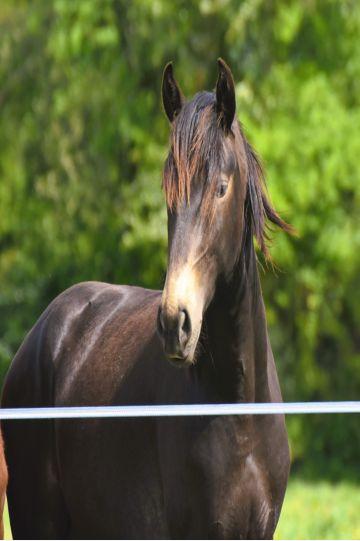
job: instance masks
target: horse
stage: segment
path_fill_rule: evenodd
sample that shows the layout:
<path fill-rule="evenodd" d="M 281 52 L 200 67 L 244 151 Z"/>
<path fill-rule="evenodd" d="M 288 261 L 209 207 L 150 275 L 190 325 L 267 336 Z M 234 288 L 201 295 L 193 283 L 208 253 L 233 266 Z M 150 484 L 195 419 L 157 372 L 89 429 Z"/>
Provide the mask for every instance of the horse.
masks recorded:
<path fill-rule="evenodd" d="M 162 173 L 168 217 L 168 267 L 163 291 L 97 282 L 82 282 L 62 292 L 45 310 L 20 347 L 8 371 L 2 395 L 2 407 L 36 407 L 53 406 L 280 402 L 281 394 L 268 334 L 254 242 L 267 254 L 267 226 L 272 223 L 285 230 L 290 230 L 269 201 L 260 162 L 245 136 L 237 118 L 233 75 L 225 62 L 220 58 L 215 92 L 202 91 L 186 102 L 170 62 L 163 71 L 162 90 L 163 105 L 171 127 L 170 148 Z M 199 417 L 9 421 L 3 424 L 9 475 L 8 501 L 12 531 L 15 538 L 124 538 L 128 539 L 199 538 L 272 538 L 279 517 L 289 474 L 289 447 L 283 415 L 216 415 Z"/>

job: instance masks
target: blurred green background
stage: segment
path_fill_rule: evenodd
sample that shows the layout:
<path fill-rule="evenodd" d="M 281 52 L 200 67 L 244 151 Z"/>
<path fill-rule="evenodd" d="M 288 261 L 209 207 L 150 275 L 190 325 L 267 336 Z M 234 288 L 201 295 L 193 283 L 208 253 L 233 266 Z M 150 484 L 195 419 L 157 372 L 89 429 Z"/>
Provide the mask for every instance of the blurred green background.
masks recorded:
<path fill-rule="evenodd" d="M 231 67 L 237 84 L 237 111 L 249 138 L 263 159 L 273 202 L 282 215 L 298 229 L 298 238 L 276 233 L 271 252 L 277 267 L 261 272 L 271 338 L 285 400 L 339 400 L 360 399 L 360 3 L 355 0 L 206 0 L 196 1 L 146 0 L 68 0 L 38 1 L 4 0 L 0 7 L 0 380 L 24 336 L 49 302 L 60 292 L 77 281 L 92 279 L 162 288 L 166 266 L 166 213 L 161 187 L 161 172 L 167 149 L 169 128 L 160 103 L 160 87 L 163 65 L 172 58 L 177 77 L 186 95 L 215 87 L 218 55 L 224 57 Z M 354 415 L 288 416 L 293 462 L 292 477 L 278 536 L 359 537 L 359 517 L 351 511 L 359 506 L 359 469 L 360 418 Z M 325 515 L 331 513 L 332 521 L 320 530 Z M 308 533 L 301 533 L 306 526 L 305 515 L 310 519 Z M 323 511 L 315 512 L 314 497 Z"/>

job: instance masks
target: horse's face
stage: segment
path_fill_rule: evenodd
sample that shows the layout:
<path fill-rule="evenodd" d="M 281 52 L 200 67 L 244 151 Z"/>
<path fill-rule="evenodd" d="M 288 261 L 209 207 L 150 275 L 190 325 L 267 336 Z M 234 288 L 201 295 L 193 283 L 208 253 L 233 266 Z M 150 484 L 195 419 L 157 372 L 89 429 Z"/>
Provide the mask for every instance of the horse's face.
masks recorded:
<path fill-rule="evenodd" d="M 219 76 L 215 93 L 199 93 L 192 101 L 184 104 L 182 95 L 173 77 L 171 64 L 165 68 L 163 84 L 163 97 L 165 110 L 172 124 L 172 145 L 164 170 L 164 184 L 168 206 L 168 270 L 158 320 L 158 327 L 167 357 L 179 367 L 194 363 L 196 348 L 201 330 L 203 315 L 213 297 L 217 280 L 230 278 L 240 251 L 242 233 L 245 195 L 246 190 L 244 149 L 237 122 L 233 122 L 235 113 L 235 99 L 233 79 L 230 70 L 223 61 L 219 61 Z"/>

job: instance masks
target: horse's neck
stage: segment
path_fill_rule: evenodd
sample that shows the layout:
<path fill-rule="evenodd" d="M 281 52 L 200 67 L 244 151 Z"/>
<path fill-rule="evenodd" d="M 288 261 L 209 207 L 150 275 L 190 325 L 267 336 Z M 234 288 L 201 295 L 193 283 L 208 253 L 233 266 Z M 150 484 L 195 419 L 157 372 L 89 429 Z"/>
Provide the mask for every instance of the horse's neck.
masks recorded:
<path fill-rule="evenodd" d="M 204 351 L 202 357 L 201 367 L 202 377 L 212 383 L 212 387 L 218 390 L 220 399 L 231 401 L 244 401 L 248 402 L 269 400 L 268 372 L 267 368 L 270 349 L 267 330 L 265 311 L 257 267 L 255 252 L 251 241 L 248 246 L 247 254 L 242 257 L 234 273 L 231 283 L 219 285 L 216 290 L 214 299 L 205 316 L 204 335 Z"/>

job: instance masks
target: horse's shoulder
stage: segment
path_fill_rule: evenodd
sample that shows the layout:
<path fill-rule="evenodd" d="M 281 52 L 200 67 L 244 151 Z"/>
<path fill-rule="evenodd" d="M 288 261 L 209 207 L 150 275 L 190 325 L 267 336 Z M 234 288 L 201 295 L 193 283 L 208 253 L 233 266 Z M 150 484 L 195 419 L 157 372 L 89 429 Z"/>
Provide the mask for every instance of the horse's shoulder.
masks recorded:
<path fill-rule="evenodd" d="M 144 311 L 144 307 L 151 307 L 152 313 L 156 311 L 162 292 L 134 286 L 118 285 L 93 281 L 77 283 L 60 293 L 48 306 L 24 339 L 12 363 L 12 369 L 18 371 L 21 367 L 26 370 L 36 363 L 44 364 L 53 363 L 64 346 L 68 343 L 75 344 L 79 341 L 88 339 L 89 335 L 94 332 L 106 322 L 110 322 L 120 314 L 130 314 L 139 311 Z"/>

